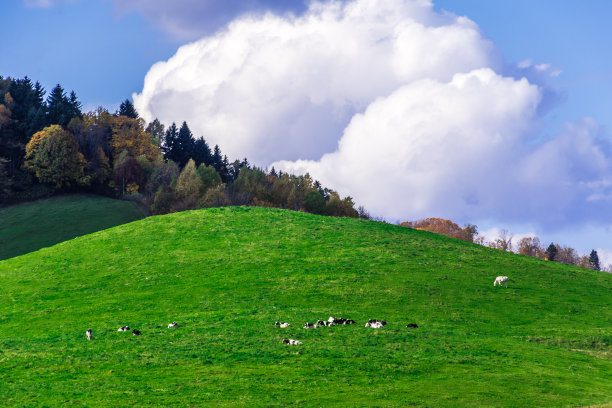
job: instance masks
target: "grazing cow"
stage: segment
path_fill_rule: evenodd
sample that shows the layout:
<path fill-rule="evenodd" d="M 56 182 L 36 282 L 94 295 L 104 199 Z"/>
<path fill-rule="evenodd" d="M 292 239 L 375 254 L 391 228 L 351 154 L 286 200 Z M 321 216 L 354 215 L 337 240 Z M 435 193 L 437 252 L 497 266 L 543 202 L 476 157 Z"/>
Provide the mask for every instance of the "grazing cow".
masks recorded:
<path fill-rule="evenodd" d="M 498 285 L 501 286 L 503 282 L 504 283 L 506 288 L 508 287 L 508 282 L 509 278 L 506 276 L 497 276 L 494 282 L 494 286 Z"/>
<path fill-rule="evenodd" d="M 308 329 L 311 328 L 315 328 L 319 327 L 317 325 L 313 323 L 309 323 L 307 322 L 304 327 L 304 328 Z"/>
<path fill-rule="evenodd" d="M 415 323 L 411 323 L 407 325 L 406 324 L 406 328 L 418 328 L 418 325 Z"/>
<path fill-rule="evenodd" d="M 119 328 L 118 331 L 119 332 L 123 332 L 128 331 L 130 330 L 129 326 L 123 326 Z"/>
<path fill-rule="evenodd" d="M 282 342 L 284 344 L 297 345 L 301 345 L 304 344 L 300 341 L 292 339 L 283 339 Z"/>
<path fill-rule="evenodd" d="M 168 323 L 168 328 L 178 327 L 179 326 L 177 322 L 173 322 L 169 324 Z"/>
<path fill-rule="evenodd" d="M 141 334 L 141 332 L 139 330 L 135 329 L 133 331 L 132 329 L 132 334 L 135 336 L 140 336 Z"/>
<path fill-rule="evenodd" d="M 276 326 L 280 326 L 282 328 L 286 328 L 292 326 L 287 322 L 281 322 L 283 323 L 276 321 L 275 324 Z"/>
<path fill-rule="evenodd" d="M 90 340 L 92 339 L 92 329 L 88 329 L 86 332 L 87 339 Z"/>

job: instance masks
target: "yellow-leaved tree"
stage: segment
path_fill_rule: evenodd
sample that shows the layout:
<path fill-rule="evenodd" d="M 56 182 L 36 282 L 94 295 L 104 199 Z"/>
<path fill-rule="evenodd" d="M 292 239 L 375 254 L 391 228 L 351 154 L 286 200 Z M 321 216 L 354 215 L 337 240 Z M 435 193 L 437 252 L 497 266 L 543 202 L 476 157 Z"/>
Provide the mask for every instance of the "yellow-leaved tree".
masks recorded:
<path fill-rule="evenodd" d="M 26 147 L 25 168 L 33 172 L 40 182 L 53 184 L 58 188 L 68 187 L 76 185 L 88 185 L 91 179 L 85 175 L 84 169 L 87 163 L 84 157 L 78 150 L 78 145 L 73 135 L 58 125 L 51 125 L 34 134 Z"/>
<path fill-rule="evenodd" d="M 144 121 L 141 119 L 135 119 L 124 116 L 112 117 L 112 137 L 111 142 L 112 154 L 115 159 L 119 154 L 125 150 L 130 157 L 146 156 L 150 161 L 154 161 L 161 153 L 158 147 L 152 144 L 150 135 L 147 134 L 144 129 Z"/>

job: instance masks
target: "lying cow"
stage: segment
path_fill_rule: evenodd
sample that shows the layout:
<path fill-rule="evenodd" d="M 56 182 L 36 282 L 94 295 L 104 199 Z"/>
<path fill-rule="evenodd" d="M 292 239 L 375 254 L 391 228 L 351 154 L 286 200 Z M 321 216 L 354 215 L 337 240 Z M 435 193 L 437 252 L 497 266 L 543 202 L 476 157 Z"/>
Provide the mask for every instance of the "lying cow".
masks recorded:
<path fill-rule="evenodd" d="M 351 319 L 337 318 L 333 317 L 329 317 L 328 322 L 330 323 L 334 323 L 340 325 L 344 325 L 355 324 L 355 321 Z"/>
<path fill-rule="evenodd" d="M 314 324 L 317 326 L 327 326 L 327 327 L 331 326 L 335 326 L 336 324 L 332 322 L 319 320 Z"/>
<path fill-rule="evenodd" d="M 378 321 L 370 322 L 369 320 L 365 325 L 365 327 L 376 328 L 383 328 L 384 326 L 384 324 L 382 322 Z"/>
<path fill-rule="evenodd" d="M 282 328 L 286 328 L 292 326 L 287 322 L 281 322 L 283 323 L 276 321 L 275 324 L 275 326 L 280 326 Z"/>
<path fill-rule="evenodd" d="M 501 286 L 503 282 L 504 283 L 506 288 L 508 287 L 508 283 L 509 279 L 507 276 L 497 276 L 494 282 L 494 286 L 498 285 Z"/>
<path fill-rule="evenodd" d="M 318 327 L 317 324 L 313 323 L 309 323 L 307 322 L 304 327 L 305 328 L 307 329 L 312 328 L 316 328 Z"/>
<path fill-rule="evenodd" d="M 383 321 L 375 319 L 369 319 L 368 323 L 372 324 L 375 323 L 379 323 L 383 326 L 384 326 L 388 323 L 385 321 Z"/>
<path fill-rule="evenodd" d="M 282 342 L 284 344 L 297 345 L 301 345 L 304 344 L 300 341 L 292 339 L 283 339 Z"/>
<path fill-rule="evenodd" d="M 169 324 L 168 323 L 168 328 L 178 327 L 179 326 L 177 322 L 173 322 Z"/>
<path fill-rule="evenodd" d="M 130 330 L 129 326 L 123 326 L 119 328 L 118 331 L 119 332 L 123 332 L 128 331 Z"/>
<path fill-rule="evenodd" d="M 406 324 L 406 328 L 418 328 L 418 325 L 415 323 L 411 323 L 407 325 Z"/>
<path fill-rule="evenodd" d="M 86 332 L 87 339 L 90 340 L 92 339 L 92 329 L 88 329 Z"/>
<path fill-rule="evenodd" d="M 140 336 L 141 334 L 141 332 L 139 330 L 135 329 L 133 331 L 132 329 L 132 334 L 135 336 Z"/>

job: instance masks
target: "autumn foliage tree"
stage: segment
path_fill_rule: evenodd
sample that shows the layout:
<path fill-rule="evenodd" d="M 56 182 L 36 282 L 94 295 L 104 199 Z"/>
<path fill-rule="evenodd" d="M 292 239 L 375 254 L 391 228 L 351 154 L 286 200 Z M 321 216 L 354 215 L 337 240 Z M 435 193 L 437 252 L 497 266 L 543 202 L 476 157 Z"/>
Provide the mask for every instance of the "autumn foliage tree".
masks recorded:
<path fill-rule="evenodd" d="M 150 135 L 145 132 L 144 127 L 144 121 L 141 119 L 136 119 L 125 116 L 118 116 L 113 118 L 111 126 L 112 134 L 111 143 L 112 153 L 114 157 L 126 150 L 131 157 L 135 157 L 143 155 L 153 161 L 160 153 L 158 148 L 152 144 Z"/>
<path fill-rule="evenodd" d="M 89 184 L 89 179 L 84 172 L 86 164 L 85 158 L 78 150 L 78 145 L 73 135 L 58 125 L 52 125 L 34 134 L 32 138 L 26 147 L 26 157 L 25 167 L 34 173 L 40 182 L 53 184 L 58 188 Z"/>
<path fill-rule="evenodd" d="M 477 229 L 475 225 L 468 224 L 463 228 L 450 220 L 439 218 L 426 218 L 426 219 L 410 222 L 403 222 L 399 225 L 415 229 L 419 229 L 459 239 L 470 242 L 472 243 L 477 232 Z"/>
<path fill-rule="evenodd" d="M 538 237 L 524 237 L 519 241 L 517 251 L 518 249 L 518 253 L 526 256 L 540 258 L 545 258 L 545 252 L 541 245 L 540 241 Z"/>

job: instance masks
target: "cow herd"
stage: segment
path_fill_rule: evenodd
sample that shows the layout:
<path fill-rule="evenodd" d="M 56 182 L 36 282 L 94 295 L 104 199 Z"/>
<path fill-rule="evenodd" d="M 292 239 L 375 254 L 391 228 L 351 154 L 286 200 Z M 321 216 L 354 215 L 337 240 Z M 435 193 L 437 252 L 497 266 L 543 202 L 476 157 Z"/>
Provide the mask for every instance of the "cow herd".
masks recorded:
<path fill-rule="evenodd" d="M 342 318 L 329 317 L 328 321 L 318 320 L 314 323 L 307 322 L 304 326 L 305 329 L 317 328 L 322 326 L 326 327 L 340 325 L 349 325 L 357 323 L 354 320 Z M 365 327 L 374 328 L 383 328 L 387 323 L 385 320 L 370 319 L 365 323 Z M 494 282 L 494 286 L 505 284 L 507 288 L 509 279 L 507 276 L 497 276 Z M 300 341 L 292 339 L 283 339 L 282 344 L 299 345 L 303 344 Z M 291 327 L 291 323 L 275 321 L 274 325 L 283 328 Z M 87 340 L 91 340 L 93 336 L 92 328 L 86 331 Z M 126 325 L 119 328 L 117 332 L 125 332 L 130 330 L 130 327 Z M 168 323 L 168 328 L 180 327 L 177 322 Z M 405 326 L 407 328 L 418 328 L 419 326 L 415 323 L 410 323 Z M 141 332 L 134 328 L 131 333 L 135 336 L 140 336 Z"/>
<path fill-rule="evenodd" d="M 326 327 L 340 325 L 349 325 L 357 323 L 354 320 L 341 318 L 329 317 L 328 321 L 318 320 L 314 323 L 308 322 L 302 327 L 306 329 L 317 328 L 322 326 Z M 376 328 L 381 328 L 388 324 L 385 320 L 370 319 L 365 323 L 365 327 Z M 302 342 L 294 339 L 283 339 L 281 343 L 292 345 L 302 345 Z M 276 321 L 274 325 L 282 328 L 291 327 L 291 324 L 286 322 L 283 323 Z M 418 328 L 419 326 L 415 323 L 409 323 L 405 328 Z"/>

